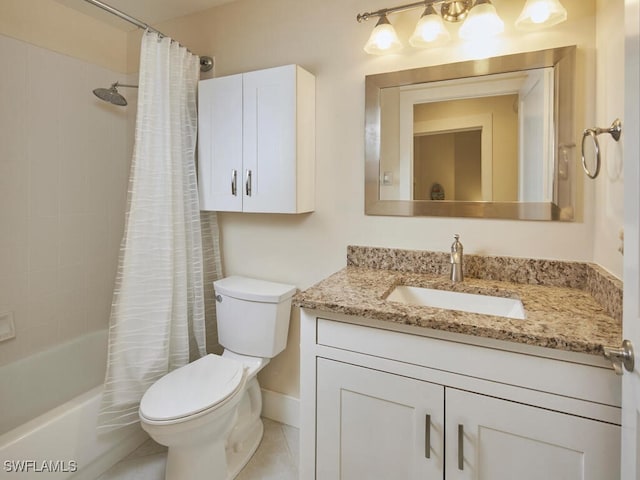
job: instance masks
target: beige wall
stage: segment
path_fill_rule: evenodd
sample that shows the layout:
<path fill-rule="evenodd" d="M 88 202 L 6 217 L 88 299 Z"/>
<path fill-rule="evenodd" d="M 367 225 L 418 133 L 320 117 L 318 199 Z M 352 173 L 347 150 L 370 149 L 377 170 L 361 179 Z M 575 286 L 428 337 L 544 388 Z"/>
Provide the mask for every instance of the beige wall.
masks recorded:
<path fill-rule="evenodd" d="M 616 117 L 624 121 L 624 30 L 621 26 L 621 20 L 624 16 L 624 0 L 598 0 L 597 5 L 598 12 L 596 30 L 596 42 L 597 46 L 596 63 L 597 67 L 596 86 L 597 90 L 595 106 L 595 123 L 588 126 L 608 127 Z M 594 261 L 603 266 L 621 278 L 623 258 L 618 249 L 622 243 L 619 237 L 623 224 L 623 162 L 622 141 L 616 142 L 608 135 L 600 135 L 599 140 L 601 146 L 603 163 L 600 175 L 595 181 L 588 181 L 595 183 L 597 201 L 592 212 L 595 218 L 594 239 Z"/>
<path fill-rule="evenodd" d="M 362 49 L 376 21 L 358 24 L 355 19 L 357 13 L 390 6 L 387 0 L 334 0 L 314 1 L 284 0 L 240 0 L 211 10 L 158 25 L 163 32 L 173 36 L 196 53 L 215 56 L 218 76 L 296 62 L 315 74 L 317 79 L 316 178 L 316 208 L 314 213 L 294 216 L 221 213 L 220 220 L 225 274 L 242 274 L 294 283 L 303 289 L 345 266 L 346 245 L 355 244 L 444 251 L 448 249 L 453 233 L 460 233 L 466 252 L 573 260 L 593 260 L 594 184 L 584 184 L 585 218 L 583 222 L 557 223 L 438 218 L 373 217 L 364 215 L 364 76 L 371 74 L 470 59 L 481 54 L 498 55 L 574 44 L 578 45 L 579 64 L 577 94 L 582 99 L 594 96 L 594 1 L 563 0 L 569 12 L 569 21 L 551 30 L 524 35 L 516 32 L 513 24 L 524 2 L 509 0 L 494 0 L 506 23 L 506 32 L 499 41 L 468 45 L 456 40 L 448 46 L 427 51 L 406 50 L 403 54 L 384 57 L 368 56 Z M 298 316 L 294 313 L 288 347 L 260 376 L 265 388 L 297 396 L 299 383 Z M 400 36 L 406 41 L 421 12 L 417 10 L 391 16 Z M 134 69 L 138 59 L 139 32 L 129 37 L 129 68 Z M 594 119 L 594 109 L 581 110 L 576 122 L 576 134 Z"/>
<path fill-rule="evenodd" d="M 424 135 L 414 137 L 413 200 L 431 200 L 431 189 L 434 183 L 439 183 L 444 190 L 445 200 L 457 200 L 456 181 L 456 160 L 455 137 L 453 133 L 446 134 Z"/>
<path fill-rule="evenodd" d="M 469 201 L 478 201 L 482 200 L 481 168 L 481 131 L 468 131 L 455 133 L 455 159 L 456 181 L 456 200 Z"/>
<path fill-rule="evenodd" d="M 431 200 L 432 187 L 436 182 L 441 186 L 444 192 L 444 200 L 473 201 L 482 201 L 481 168 L 481 131 L 468 131 L 422 135 L 414 137 L 414 163 L 413 176 L 414 190 L 413 200 Z"/>
<path fill-rule="evenodd" d="M 421 104 L 414 107 L 414 122 L 432 121 L 436 122 L 443 118 L 456 118 L 490 113 L 492 117 L 492 185 L 493 201 L 518 201 L 518 114 L 513 107 L 518 97 L 517 95 L 502 95 L 491 97 L 465 99 Z"/>
<path fill-rule="evenodd" d="M 126 59 L 127 33 L 60 4 L 53 0 L 1 0 L 0 5 L 0 34 L 1 34 L 80 59 L 107 68 L 116 72 L 125 73 L 127 66 Z"/>

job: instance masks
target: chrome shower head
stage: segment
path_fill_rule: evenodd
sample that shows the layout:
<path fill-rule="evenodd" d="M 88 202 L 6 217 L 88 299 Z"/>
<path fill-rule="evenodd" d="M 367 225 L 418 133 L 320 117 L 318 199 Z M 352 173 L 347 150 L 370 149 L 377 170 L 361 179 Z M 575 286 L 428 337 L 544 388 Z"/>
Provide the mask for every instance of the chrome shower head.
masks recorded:
<path fill-rule="evenodd" d="M 127 102 L 125 98 L 118 92 L 117 87 L 139 88 L 135 85 L 130 85 L 120 84 L 116 82 L 112 84 L 110 88 L 98 88 L 93 90 L 94 95 L 95 95 L 102 100 L 118 106 L 126 106 Z"/>

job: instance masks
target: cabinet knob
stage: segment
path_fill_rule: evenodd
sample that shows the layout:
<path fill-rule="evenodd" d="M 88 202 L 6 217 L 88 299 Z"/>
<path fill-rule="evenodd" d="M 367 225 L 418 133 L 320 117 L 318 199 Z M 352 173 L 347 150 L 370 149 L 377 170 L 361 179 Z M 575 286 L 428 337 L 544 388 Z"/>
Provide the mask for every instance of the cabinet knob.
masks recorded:
<path fill-rule="evenodd" d="M 631 341 L 624 339 L 621 347 L 612 347 L 608 346 L 604 347 L 604 356 L 612 362 L 616 375 L 623 375 L 623 366 L 628 372 L 633 372 L 634 368 L 634 351 Z"/>

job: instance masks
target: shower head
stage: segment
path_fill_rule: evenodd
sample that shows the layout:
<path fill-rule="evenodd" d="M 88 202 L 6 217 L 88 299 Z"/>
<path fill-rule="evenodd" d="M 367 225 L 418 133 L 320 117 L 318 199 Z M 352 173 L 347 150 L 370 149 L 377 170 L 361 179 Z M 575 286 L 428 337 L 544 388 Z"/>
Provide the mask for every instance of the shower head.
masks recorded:
<path fill-rule="evenodd" d="M 102 100 L 118 106 L 126 106 L 127 102 L 125 98 L 118 92 L 117 87 L 138 88 L 138 86 L 134 85 L 130 85 L 120 84 L 116 82 L 111 85 L 111 88 L 97 88 L 93 90 L 94 95 L 95 95 Z"/>

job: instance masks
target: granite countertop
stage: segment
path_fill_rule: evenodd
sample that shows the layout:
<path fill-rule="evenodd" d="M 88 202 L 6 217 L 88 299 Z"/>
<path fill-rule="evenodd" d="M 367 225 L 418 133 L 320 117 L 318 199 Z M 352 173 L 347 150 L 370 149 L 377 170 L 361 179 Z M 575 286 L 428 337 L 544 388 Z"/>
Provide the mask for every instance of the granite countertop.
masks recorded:
<path fill-rule="evenodd" d="M 369 247 L 349 247 L 347 267 L 294 297 L 294 306 L 385 321 L 391 324 L 413 325 L 419 327 L 589 354 L 601 354 L 604 346 L 621 344 L 622 283 L 595 264 L 551 261 L 499 257 L 465 256 L 465 282 L 453 284 L 448 279 L 448 254 L 380 249 Z M 522 320 L 394 302 L 385 299 L 397 284 L 521 299 L 527 319 Z"/>

